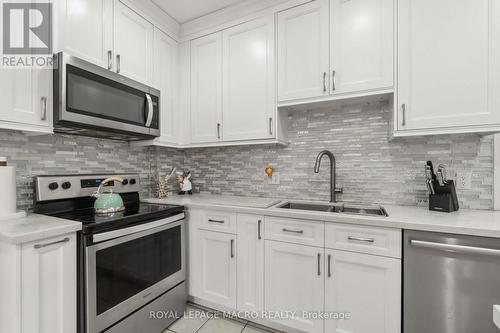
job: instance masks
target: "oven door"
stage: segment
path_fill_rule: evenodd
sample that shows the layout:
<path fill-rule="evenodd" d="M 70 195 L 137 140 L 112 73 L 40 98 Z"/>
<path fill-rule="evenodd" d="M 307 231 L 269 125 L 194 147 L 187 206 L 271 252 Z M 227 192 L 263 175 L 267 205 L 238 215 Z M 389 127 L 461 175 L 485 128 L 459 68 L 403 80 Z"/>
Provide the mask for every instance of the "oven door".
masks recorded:
<path fill-rule="evenodd" d="M 104 241 L 86 248 L 86 263 L 87 333 L 99 333 L 119 321 L 136 310 L 185 280 L 186 275 L 185 246 L 185 227 L 184 220 L 173 222 L 174 217 L 135 227 L 145 228 L 154 227 L 138 232 L 134 229 L 135 233 Z M 114 231 L 122 233 L 128 229 Z M 117 235 L 109 233 L 111 237 Z"/>
<path fill-rule="evenodd" d="M 64 53 L 59 53 L 56 57 L 56 67 L 54 81 L 55 100 L 59 102 L 54 114 L 55 125 L 59 127 L 69 126 L 132 133 L 148 136 L 156 136 L 160 135 L 159 126 L 159 104 L 160 92 L 145 85 L 118 74 Z"/>

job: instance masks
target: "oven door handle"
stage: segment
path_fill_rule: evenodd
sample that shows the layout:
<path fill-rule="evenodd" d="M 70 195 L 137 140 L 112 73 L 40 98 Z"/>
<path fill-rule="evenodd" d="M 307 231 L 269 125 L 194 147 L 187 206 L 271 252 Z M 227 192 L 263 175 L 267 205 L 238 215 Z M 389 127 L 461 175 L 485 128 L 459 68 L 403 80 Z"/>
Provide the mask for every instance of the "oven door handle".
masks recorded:
<path fill-rule="evenodd" d="M 147 101 L 147 119 L 145 125 L 146 127 L 150 127 L 153 119 L 153 112 L 154 114 L 153 106 L 153 102 L 150 94 L 145 94 Z"/>
<path fill-rule="evenodd" d="M 182 213 L 167 218 L 156 221 L 127 228 L 110 231 L 97 234 L 93 235 L 93 242 L 97 243 L 109 240 L 116 238 L 125 236 L 152 229 L 184 219 L 185 215 L 186 214 Z"/>

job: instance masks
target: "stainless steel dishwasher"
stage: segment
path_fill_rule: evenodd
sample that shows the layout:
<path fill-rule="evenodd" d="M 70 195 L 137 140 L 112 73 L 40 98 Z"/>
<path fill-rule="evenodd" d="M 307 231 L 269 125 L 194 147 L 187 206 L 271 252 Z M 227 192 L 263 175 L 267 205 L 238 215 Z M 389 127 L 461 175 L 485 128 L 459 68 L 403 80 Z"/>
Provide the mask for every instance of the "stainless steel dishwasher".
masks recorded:
<path fill-rule="evenodd" d="M 500 303 L 500 239 L 414 231 L 404 231 L 404 293 L 404 333 L 500 333 L 493 322 L 493 306 Z"/>

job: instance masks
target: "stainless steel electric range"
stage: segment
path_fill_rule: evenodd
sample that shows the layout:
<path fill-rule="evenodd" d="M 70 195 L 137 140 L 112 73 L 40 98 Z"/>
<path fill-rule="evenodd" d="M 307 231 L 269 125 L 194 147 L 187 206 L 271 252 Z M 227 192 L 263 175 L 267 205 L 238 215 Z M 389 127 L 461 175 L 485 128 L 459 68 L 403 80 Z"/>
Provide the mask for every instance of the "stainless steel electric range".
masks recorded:
<path fill-rule="evenodd" d="M 35 190 L 35 213 L 82 222 L 82 229 L 78 238 L 78 292 L 78 307 L 79 315 L 78 332 L 83 333 L 115 332 L 126 333 L 159 333 L 178 317 L 182 316 L 187 301 L 186 282 L 186 265 L 184 207 L 175 205 L 165 205 L 141 203 L 139 193 L 141 188 L 139 175 L 135 174 L 121 175 L 88 175 L 38 176 L 34 178 Z M 105 188 L 121 195 L 125 205 L 124 211 L 102 216 L 96 215 L 93 208 L 95 198 L 90 197 L 103 180 L 111 176 L 118 176 L 124 179 L 123 183 L 111 182 Z M 162 319 L 150 314 L 162 310 Z"/>

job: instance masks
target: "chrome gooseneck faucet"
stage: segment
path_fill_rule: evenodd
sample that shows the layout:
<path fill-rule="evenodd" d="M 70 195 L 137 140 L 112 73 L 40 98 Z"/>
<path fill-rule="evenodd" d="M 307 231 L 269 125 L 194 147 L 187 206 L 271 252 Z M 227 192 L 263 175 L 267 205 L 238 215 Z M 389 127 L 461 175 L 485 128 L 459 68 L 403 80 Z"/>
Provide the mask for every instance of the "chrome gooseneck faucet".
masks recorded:
<path fill-rule="evenodd" d="M 316 159 L 314 170 L 315 173 L 319 173 L 322 159 L 325 155 L 329 157 L 330 161 L 330 202 L 332 203 L 336 203 L 336 162 L 335 157 L 332 152 L 325 150 L 319 153 Z M 339 193 L 342 193 L 342 190 L 338 190 Z"/>

